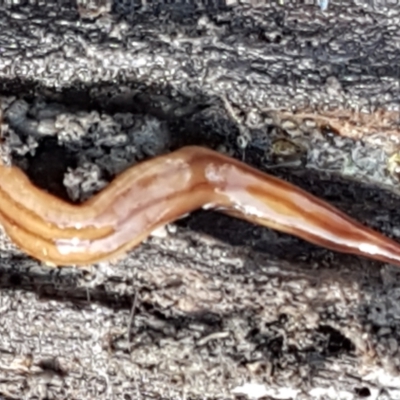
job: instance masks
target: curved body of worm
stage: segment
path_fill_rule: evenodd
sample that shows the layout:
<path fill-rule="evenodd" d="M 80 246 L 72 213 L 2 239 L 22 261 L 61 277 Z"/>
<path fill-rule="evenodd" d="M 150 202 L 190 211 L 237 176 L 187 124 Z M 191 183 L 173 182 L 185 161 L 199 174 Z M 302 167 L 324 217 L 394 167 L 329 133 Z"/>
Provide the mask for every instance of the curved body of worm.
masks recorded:
<path fill-rule="evenodd" d="M 32 257 L 54 265 L 86 265 L 103 260 L 111 259 L 128 251 L 138 245 L 156 229 L 196 209 L 211 208 L 248 221 L 294 235 L 313 243 L 336 251 L 361 255 L 400 266 L 400 244 L 364 226 L 325 202 L 288 183 L 257 170 L 239 161 L 203 147 L 190 146 L 146 161 L 132 167 L 120 175 L 102 191 L 83 204 L 73 205 L 63 201 L 34 186 L 22 171 L 15 167 L 0 166 L 0 221 L 13 241 Z"/>

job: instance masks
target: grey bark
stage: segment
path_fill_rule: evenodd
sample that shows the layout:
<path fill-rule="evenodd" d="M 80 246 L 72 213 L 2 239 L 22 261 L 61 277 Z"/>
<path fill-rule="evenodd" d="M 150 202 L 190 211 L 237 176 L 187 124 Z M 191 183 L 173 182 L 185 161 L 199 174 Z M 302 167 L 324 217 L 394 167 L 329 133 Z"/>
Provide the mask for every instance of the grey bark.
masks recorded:
<path fill-rule="evenodd" d="M 398 28 L 399 6 L 386 10 L 344 1 L 330 4 L 325 14 L 313 5 L 241 4 L 137 4 L 135 9 L 122 3 L 91 8 L 65 3 L 7 6 L 0 11 L 0 76 L 2 88 L 4 155 L 23 168 L 35 183 L 64 198 L 83 199 L 106 184 L 116 174 L 134 162 L 185 144 L 202 144 L 225 151 L 257 167 L 295 183 L 346 211 L 357 219 L 395 238 L 399 236 L 398 185 L 399 32 Z M 164 237 L 153 237 L 117 263 L 104 263 L 86 268 L 49 268 L 24 255 L 3 236 L 0 269 L 0 396 L 5 399 L 227 399 L 239 394 L 275 399 L 400 399 L 399 366 L 400 287 L 396 268 L 357 257 L 330 252 L 300 240 L 211 212 L 201 211 L 167 228 Z"/>

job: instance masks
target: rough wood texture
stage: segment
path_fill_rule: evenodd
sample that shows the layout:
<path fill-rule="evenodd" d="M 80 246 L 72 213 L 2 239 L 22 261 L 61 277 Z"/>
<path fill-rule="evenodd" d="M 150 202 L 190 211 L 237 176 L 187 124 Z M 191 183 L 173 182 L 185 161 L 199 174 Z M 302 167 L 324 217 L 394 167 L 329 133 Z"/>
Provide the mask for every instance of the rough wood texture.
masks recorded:
<path fill-rule="evenodd" d="M 8 6 L 0 11 L 0 72 L 4 118 L 3 157 L 9 155 L 30 174 L 34 182 L 63 197 L 84 198 L 128 164 L 183 144 L 196 143 L 220 149 L 301 186 L 388 235 L 399 237 L 398 189 L 399 23 L 400 8 L 375 10 L 367 5 L 332 1 L 326 13 L 310 5 L 233 5 L 227 8 L 213 5 L 197 11 L 194 2 L 185 7 L 160 4 L 133 12 L 119 4 L 101 9 L 97 19 L 79 19 L 88 14 L 71 4 Z M 3 238 L 0 267 L 0 399 L 229 399 L 236 393 L 274 399 L 400 399 L 399 360 L 400 296 L 399 269 L 362 259 L 333 253 L 280 234 L 210 212 L 200 212 L 168 228 L 164 237 L 154 237 L 118 262 L 79 269 L 50 269 L 28 258 Z M 64 186 L 62 180 L 68 166 L 74 168 Z"/>

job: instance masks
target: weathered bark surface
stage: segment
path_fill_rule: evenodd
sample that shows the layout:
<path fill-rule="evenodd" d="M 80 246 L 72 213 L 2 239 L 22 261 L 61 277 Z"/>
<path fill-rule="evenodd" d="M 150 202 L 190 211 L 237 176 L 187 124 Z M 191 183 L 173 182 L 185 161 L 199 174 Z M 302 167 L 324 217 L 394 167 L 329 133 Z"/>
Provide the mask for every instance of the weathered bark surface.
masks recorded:
<path fill-rule="evenodd" d="M 74 4 L 7 7 L 0 11 L 0 72 L 4 117 L 4 153 L 10 152 L 36 183 L 61 196 L 67 196 L 62 180 L 67 166 L 88 168 L 97 164 L 105 181 L 132 162 L 183 144 L 195 143 L 226 150 L 258 167 L 289 180 L 331 202 L 359 220 L 394 237 L 399 237 L 398 188 L 399 29 L 397 20 L 400 8 L 381 11 L 342 0 L 340 7 L 332 0 L 328 12 L 322 13 L 315 6 L 235 5 L 225 8 L 212 4 L 199 11 L 189 6 L 148 5 L 147 9 L 121 11 L 121 4 L 93 19 L 82 19 Z M 400 399 L 399 367 L 400 289 L 398 269 L 356 257 L 332 253 L 287 236 L 204 210 L 168 228 L 165 238 L 152 238 L 118 262 L 83 268 L 50 269 L 27 257 L 3 238 L 0 267 L 0 397 L 6 399 L 213 399 L 232 398 L 235 392 L 249 392 L 246 382 L 261 385 L 265 398 L 280 399 L 350 398 Z M 79 188 L 78 197 L 91 191 Z M 122 146 L 116 134 L 124 135 Z"/>

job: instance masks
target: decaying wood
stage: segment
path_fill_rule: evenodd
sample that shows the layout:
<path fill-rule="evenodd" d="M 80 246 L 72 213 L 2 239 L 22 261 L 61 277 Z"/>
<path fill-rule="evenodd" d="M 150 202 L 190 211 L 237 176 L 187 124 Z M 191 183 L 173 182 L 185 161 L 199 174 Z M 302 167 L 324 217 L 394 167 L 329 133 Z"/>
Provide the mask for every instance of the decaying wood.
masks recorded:
<path fill-rule="evenodd" d="M 400 235 L 398 163 L 399 139 L 399 34 L 397 21 L 400 9 L 393 6 L 389 12 L 350 2 L 332 0 L 324 13 L 312 5 L 245 4 L 211 5 L 145 5 L 134 11 L 102 2 L 100 11 L 87 13 L 73 4 L 9 5 L 0 11 L 0 78 L 2 83 L 3 137 L 2 155 L 23 167 L 36 183 L 61 196 L 81 199 L 98 189 L 129 164 L 183 144 L 203 144 L 227 152 L 269 172 L 289 180 L 326 199 L 363 222 L 397 239 Z M 168 227 L 119 261 L 83 268 L 50 269 L 25 256 L 4 237 L 1 242 L 0 279 L 0 397 L 6 399 L 224 399 L 236 396 L 278 399 L 400 399 L 399 369 L 400 271 L 393 267 L 317 248 L 294 238 L 204 210 Z"/>

